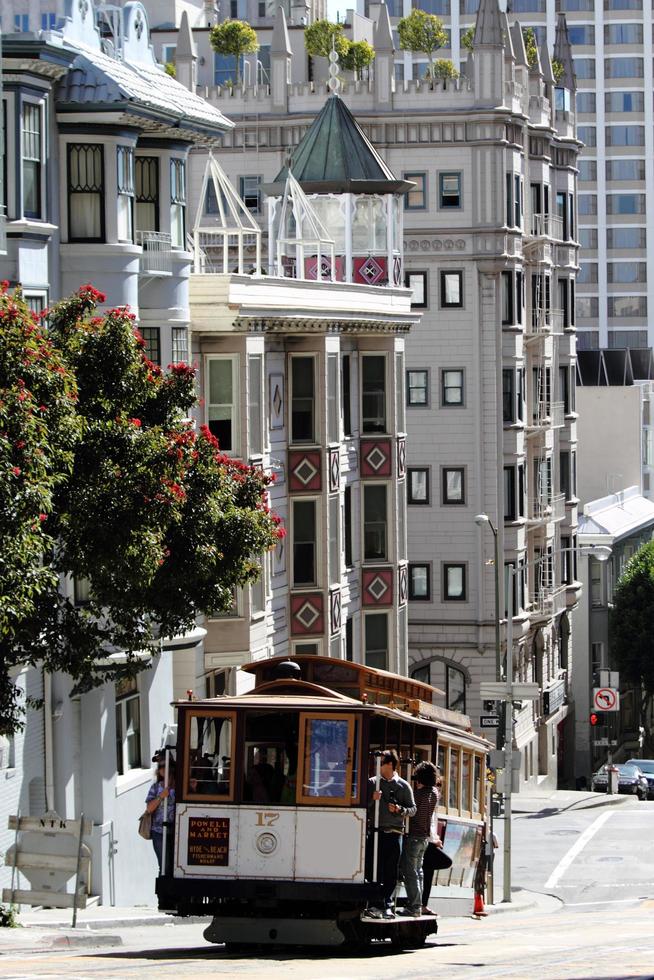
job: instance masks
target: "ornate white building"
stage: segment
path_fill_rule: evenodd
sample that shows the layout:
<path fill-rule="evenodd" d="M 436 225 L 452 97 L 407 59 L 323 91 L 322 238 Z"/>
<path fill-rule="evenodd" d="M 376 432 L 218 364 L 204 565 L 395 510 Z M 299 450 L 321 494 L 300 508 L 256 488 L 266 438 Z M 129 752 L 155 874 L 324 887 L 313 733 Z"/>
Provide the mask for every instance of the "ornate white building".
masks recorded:
<path fill-rule="evenodd" d="M 368 80 L 345 79 L 341 96 L 396 175 L 416 184 L 403 198 L 405 275 L 422 318 L 406 343 L 407 491 L 409 521 L 409 647 L 412 672 L 444 689 L 448 706 L 467 710 L 476 724 L 493 710 L 479 701 L 479 681 L 495 679 L 493 538 L 474 523 L 475 514 L 486 513 L 497 527 L 501 561 L 516 566 L 516 676 L 540 683 L 544 696 L 517 713 L 516 742 L 523 752 L 522 785 L 555 784 L 566 755 L 570 663 L 568 612 L 579 598 L 574 552 L 576 541 L 575 286 L 578 263 L 576 184 L 579 143 L 576 137 L 575 81 L 564 17 L 559 18 L 554 52 L 564 71 L 555 83 L 550 51 L 541 43 L 537 63 L 529 68 L 520 25 L 510 25 L 495 0 L 483 0 L 475 23 L 474 50 L 460 79 L 436 83 L 396 80 L 394 39 L 386 6 L 378 8 L 374 35 L 376 55 Z M 294 53 L 281 9 L 272 34 L 269 85 L 200 88 L 212 105 L 226 110 L 237 125 L 222 141 L 221 164 L 239 187 L 254 216 L 265 223 L 262 187 L 273 179 L 304 135 L 324 97 L 323 83 L 292 83 Z M 179 38 L 177 67 L 208 79 L 197 59 L 196 34 L 185 28 Z M 193 194 L 197 196 L 204 160 L 193 158 Z M 505 609 L 505 571 L 499 570 L 500 609 Z"/>

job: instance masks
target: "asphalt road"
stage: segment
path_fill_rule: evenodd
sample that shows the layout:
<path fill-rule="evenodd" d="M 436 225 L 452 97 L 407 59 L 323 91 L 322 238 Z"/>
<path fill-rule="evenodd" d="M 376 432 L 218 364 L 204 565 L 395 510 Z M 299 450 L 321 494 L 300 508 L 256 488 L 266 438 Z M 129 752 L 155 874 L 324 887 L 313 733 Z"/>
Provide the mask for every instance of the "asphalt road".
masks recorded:
<path fill-rule="evenodd" d="M 141 978 L 269 978 L 274 975 L 283 980 L 341 980 L 449 978 L 496 980 L 591 980 L 598 977 L 614 980 L 654 980 L 654 843 L 654 804 L 632 803 L 617 807 L 520 815 L 514 818 L 514 884 L 534 891 L 536 907 L 526 911 L 496 911 L 485 919 L 441 918 L 439 935 L 418 951 L 398 952 L 386 947 L 357 957 L 331 950 L 283 950 L 236 956 L 203 942 L 201 925 L 170 925 L 125 928 L 121 933 L 86 934 L 82 948 L 51 947 L 52 934 L 41 935 L 31 930 L 4 931 L 0 939 L 0 977 L 10 980 L 80 980 Z"/>
<path fill-rule="evenodd" d="M 513 819 L 512 846 L 513 854 L 513 884 L 537 892 L 556 896 L 570 908 L 597 908 L 601 906 L 616 913 L 641 899 L 654 898 L 654 803 L 628 799 L 623 804 L 582 810 L 565 810 L 545 809 L 536 813 L 515 815 Z M 502 850 L 497 851 L 498 879 L 501 894 Z M 502 842 L 503 821 L 497 821 L 496 832 Z"/>

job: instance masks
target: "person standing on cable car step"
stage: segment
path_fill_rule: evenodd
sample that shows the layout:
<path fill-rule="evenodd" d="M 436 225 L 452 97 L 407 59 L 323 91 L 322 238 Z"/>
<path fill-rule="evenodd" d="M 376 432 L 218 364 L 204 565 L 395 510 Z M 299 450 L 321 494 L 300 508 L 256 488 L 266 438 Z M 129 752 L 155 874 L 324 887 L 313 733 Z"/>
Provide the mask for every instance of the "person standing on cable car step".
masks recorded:
<path fill-rule="evenodd" d="M 398 912 L 403 916 L 417 917 L 422 914 L 422 897 L 423 859 L 429 843 L 433 818 L 438 802 L 438 795 L 435 789 L 437 774 L 436 766 L 430 762 L 421 762 L 412 773 L 416 784 L 415 796 L 416 810 L 409 822 L 408 835 L 404 841 L 400 866 L 400 871 L 406 890 L 406 906 Z"/>
<path fill-rule="evenodd" d="M 378 832 L 379 836 L 377 878 L 382 886 L 384 909 L 370 908 L 367 913 L 372 918 L 393 918 L 392 897 L 396 887 L 401 850 L 401 839 L 403 834 L 405 818 L 415 816 L 416 806 L 412 789 L 409 783 L 400 777 L 396 771 L 399 761 L 397 753 L 392 749 L 388 749 L 383 752 L 380 769 L 381 776 L 379 792 L 376 788 L 376 777 L 369 778 L 369 812 L 374 820 L 375 801 L 380 800 Z"/>

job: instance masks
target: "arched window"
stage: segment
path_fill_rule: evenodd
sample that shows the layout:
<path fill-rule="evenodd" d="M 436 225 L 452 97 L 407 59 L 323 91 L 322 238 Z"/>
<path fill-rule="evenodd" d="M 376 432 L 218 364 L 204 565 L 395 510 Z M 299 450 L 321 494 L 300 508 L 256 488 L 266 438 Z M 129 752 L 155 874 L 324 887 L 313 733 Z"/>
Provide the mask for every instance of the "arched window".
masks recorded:
<path fill-rule="evenodd" d="M 448 709 L 464 713 L 466 709 L 466 688 L 465 675 L 462 671 L 448 664 L 446 674 L 446 706 Z"/>

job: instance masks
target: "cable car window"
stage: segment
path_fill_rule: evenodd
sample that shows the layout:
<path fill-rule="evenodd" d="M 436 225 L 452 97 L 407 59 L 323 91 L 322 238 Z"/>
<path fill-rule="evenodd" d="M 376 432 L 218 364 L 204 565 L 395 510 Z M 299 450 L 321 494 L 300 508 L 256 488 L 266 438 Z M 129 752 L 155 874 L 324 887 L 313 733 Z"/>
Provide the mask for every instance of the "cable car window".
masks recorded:
<path fill-rule="evenodd" d="M 234 728 L 234 715 L 203 712 L 189 712 L 187 716 L 185 770 L 185 783 L 184 788 L 186 796 L 195 799 L 233 799 L 233 769 L 232 765 Z"/>
<path fill-rule="evenodd" d="M 462 755 L 462 790 L 461 809 L 470 812 L 471 792 L 470 782 L 471 770 L 471 754 L 465 751 Z"/>
<path fill-rule="evenodd" d="M 351 715 L 310 716 L 305 714 L 301 717 L 300 742 L 302 749 L 302 767 L 298 803 L 319 803 L 323 805 L 349 804 L 357 797 L 358 769 L 355 760 L 355 718 Z"/>
<path fill-rule="evenodd" d="M 459 750 L 450 747 L 450 753 L 448 783 L 448 806 L 452 809 L 458 809 L 459 802 L 458 799 L 459 795 L 458 791 L 459 787 L 459 765 L 460 755 Z"/>
<path fill-rule="evenodd" d="M 445 805 L 447 798 L 447 777 L 448 775 L 446 767 L 446 751 L 444 746 L 440 745 L 439 744 L 437 752 L 437 765 L 440 772 L 442 783 L 440 789 L 440 797 L 439 801 L 440 805 Z"/>
<path fill-rule="evenodd" d="M 475 756 L 474 759 L 473 796 L 473 811 L 476 813 L 482 813 L 482 808 L 481 804 L 482 796 L 482 761 L 479 756 Z"/>
<path fill-rule="evenodd" d="M 243 802 L 295 805 L 296 801 L 299 717 L 297 712 L 264 711 L 260 712 L 248 711 L 245 716 Z"/>

